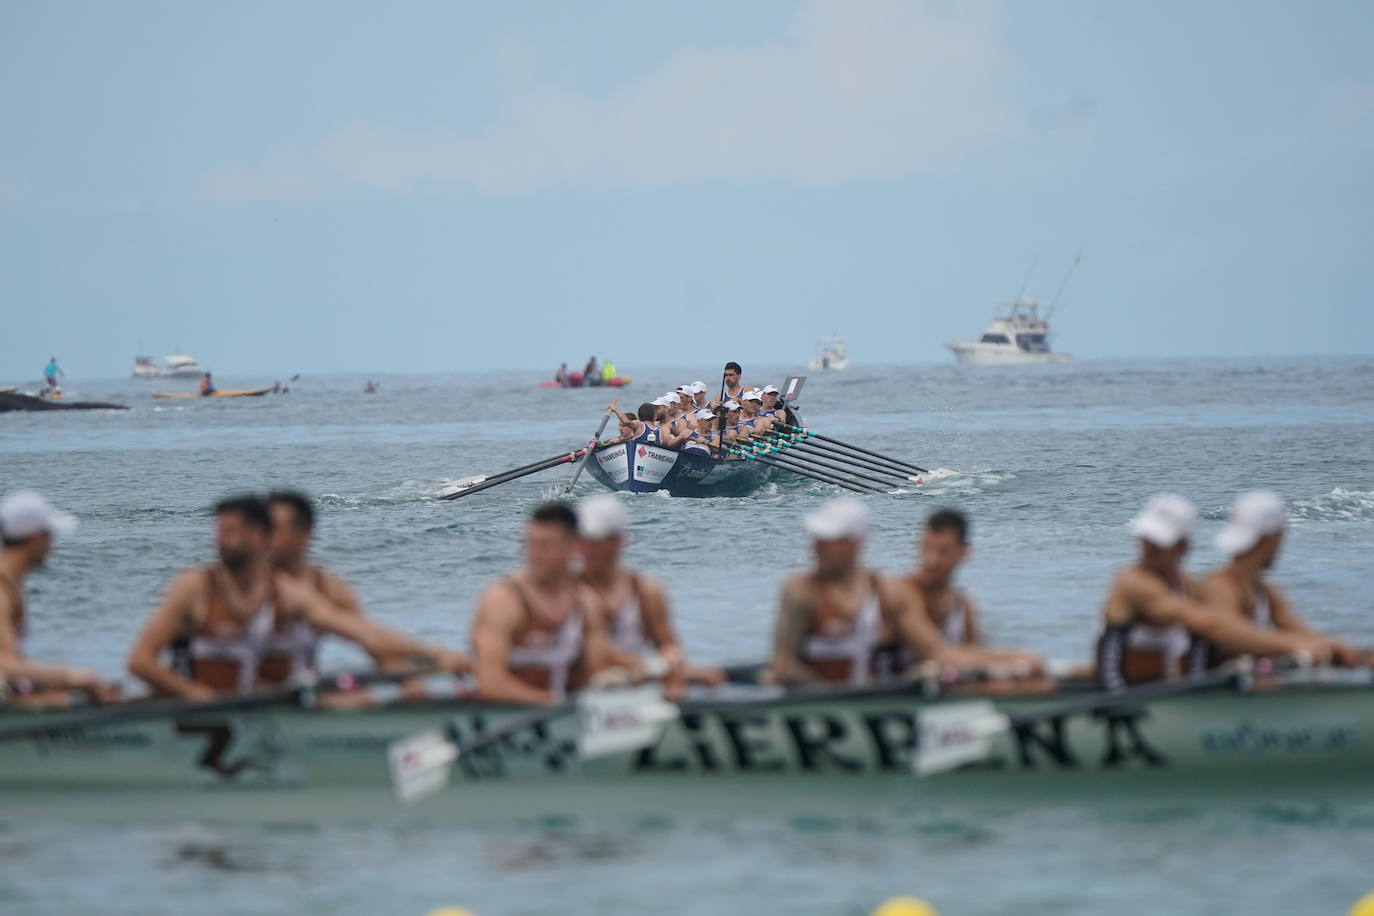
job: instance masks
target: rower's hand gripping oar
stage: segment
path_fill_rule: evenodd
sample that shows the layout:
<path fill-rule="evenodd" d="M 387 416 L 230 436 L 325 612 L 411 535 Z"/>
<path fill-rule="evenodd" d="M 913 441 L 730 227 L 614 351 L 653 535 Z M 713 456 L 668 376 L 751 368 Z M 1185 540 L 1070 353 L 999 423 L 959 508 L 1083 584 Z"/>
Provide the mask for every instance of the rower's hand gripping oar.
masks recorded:
<path fill-rule="evenodd" d="M 464 754 L 470 755 L 575 711 L 577 718 L 577 749 L 580 760 L 634 752 L 658 742 L 667 726 L 681 715 L 678 706 L 664 700 L 662 683 L 649 683 L 638 686 L 583 690 L 569 702 L 519 715 L 494 730 L 466 743 L 438 729 L 427 730 L 397 741 L 388 748 L 387 757 L 393 790 L 398 802 L 410 806 L 445 788 L 450 781 L 453 764 Z"/>
<path fill-rule="evenodd" d="M 591 459 L 593 453 L 598 445 L 603 432 L 618 403 L 618 397 L 611 402 L 602 418 L 601 422 L 593 436 L 587 443 L 585 453 L 575 472 L 574 476 L 563 492 L 565 496 L 570 493 L 580 477 L 587 461 Z"/>

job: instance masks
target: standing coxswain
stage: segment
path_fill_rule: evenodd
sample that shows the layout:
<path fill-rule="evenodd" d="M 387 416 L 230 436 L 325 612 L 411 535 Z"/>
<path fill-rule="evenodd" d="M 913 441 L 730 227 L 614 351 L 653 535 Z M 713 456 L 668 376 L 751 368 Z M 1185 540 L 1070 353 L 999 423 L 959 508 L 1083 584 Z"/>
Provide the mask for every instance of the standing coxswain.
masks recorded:
<path fill-rule="evenodd" d="M 1119 690 L 1130 684 L 1162 679 L 1173 679 L 1200 672 L 1205 666 L 1205 650 L 1212 644 L 1233 653 L 1310 655 L 1314 660 L 1325 662 L 1342 647 L 1334 641 L 1314 634 L 1264 630 L 1234 614 L 1223 613 L 1206 603 L 1200 587 L 1181 567 L 1190 545 L 1197 513 L 1192 504 L 1178 496 L 1164 495 L 1153 498 L 1129 526 L 1141 545 L 1139 562 L 1119 572 L 1111 582 L 1102 614 L 1102 629 L 1096 647 L 1097 680 L 1105 690 Z"/>
<path fill-rule="evenodd" d="M 25 657 L 22 645 L 28 629 L 25 599 L 25 586 L 28 575 L 44 565 L 53 545 L 55 535 L 69 533 L 75 526 L 75 518 L 53 508 L 43 497 L 33 491 L 17 491 L 0 500 L 0 663 L 0 687 L 7 683 L 23 705 L 58 706 L 70 703 L 69 691 L 80 691 L 96 702 L 111 702 L 118 699 L 118 689 L 93 672 L 78 668 L 32 661 Z"/>
<path fill-rule="evenodd" d="M 431 660 L 437 667 L 458 673 L 469 668 L 464 655 L 428 645 L 338 607 L 313 584 L 272 566 L 272 517 L 263 499 L 247 496 L 224 500 L 215 509 L 218 564 L 187 570 L 176 577 L 135 642 L 128 659 L 128 669 L 158 693 L 203 700 L 226 694 L 281 686 L 313 672 L 315 648 L 319 633 L 328 633 L 356 642 L 375 657 L 401 656 Z"/>
<path fill-rule="evenodd" d="M 1228 523 L 1217 536 L 1216 545 L 1230 559 L 1227 565 L 1203 580 L 1201 594 L 1210 607 L 1263 628 L 1320 638 L 1293 606 L 1282 589 L 1266 579 L 1265 573 L 1272 568 L 1279 554 L 1287 525 L 1286 509 L 1281 498 L 1270 491 L 1255 491 L 1242 495 L 1231 508 Z M 1368 655 L 1339 642 L 1334 647 L 1336 661 L 1346 665 L 1361 664 Z M 1228 653 L 1215 646 L 1208 646 L 1208 663 L 1213 664 L 1226 659 Z"/>
<path fill-rule="evenodd" d="M 572 508 L 559 501 L 539 505 L 529 516 L 524 530 L 524 566 L 486 589 L 479 597 L 470 631 L 479 695 L 486 700 L 516 703 L 551 703 L 561 701 L 570 690 L 583 685 L 591 672 L 606 665 L 609 654 L 607 639 L 596 611 L 596 597 L 578 578 L 572 567 L 578 543 L 577 518 Z"/>
<path fill-rule="evenodd" d="M 725 364 L 723 377 L 724 385 L 724 397 L 719 396 L 711 402 L 713 407 L 718 407 L 727 401 L 737 401 L 744 394 L 744 388 L 742 384 L 742 369 L 739 363 L 732 361 Z"/>

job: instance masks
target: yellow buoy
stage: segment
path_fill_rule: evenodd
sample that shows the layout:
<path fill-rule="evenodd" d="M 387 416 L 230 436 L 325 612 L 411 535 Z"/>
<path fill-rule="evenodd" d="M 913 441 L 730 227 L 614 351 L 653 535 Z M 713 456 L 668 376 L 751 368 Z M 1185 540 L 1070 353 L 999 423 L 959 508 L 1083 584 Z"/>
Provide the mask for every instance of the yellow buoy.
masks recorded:
<path fill-rule="evenodd" d="M 427 916 L 475 916 L 469 910 L 459 907 L 444 906 L 431 911 Z"/>
<path fill-rule="evenodd" d="M 1363 896 L 1357 901 L 1350 910 L 1348 916 L 1374 916 L 1374 891 Z"/>
<path fill-rule="evenodd" d="M 892 898 L 882 903 L 878 908 L 874 910 L 871 916 L 938 916 L 936 910 L 929 904 L 923 900 L 916 898 L 903 896 Z"/>

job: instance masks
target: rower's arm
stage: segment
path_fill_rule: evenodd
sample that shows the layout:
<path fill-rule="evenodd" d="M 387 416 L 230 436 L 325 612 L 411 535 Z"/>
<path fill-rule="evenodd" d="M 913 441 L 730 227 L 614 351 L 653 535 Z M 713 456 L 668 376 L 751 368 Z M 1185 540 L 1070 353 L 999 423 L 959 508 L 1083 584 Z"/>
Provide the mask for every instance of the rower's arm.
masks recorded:
<path fill-rule="evenodd" d="M 1282 589 L 1275 585 L 1262 583 L 1261 587 L 1267 589 L 1271 615 L 1275 625 L 1278 629 L 1292 632 L 1305 633 L 1311 635 L 1318 635 L 1293 606 Z"/>
<path fill-rule="evenodd" d="M 94 691 L 103 685 L 98 676 L 90 671 L 66 666 L 36 663 L 25 659 L 19 648 L 14 620 L 17 611 L 6 591 L 0 590 L 0 683 L 9 678 L 23 678 L 43 686 Z"/>
<path fill-rule="evenodd" d="M 681 667 L 685 662 L 685 656 L 671 622 L 671 615 L 668 598 L 661 584 L 653 578 L 642 575 L 639 579 L 642 605 L 641 609 L 647 635 L 661 656 L 674 668 Z"/>
<path fill-rule="evenodd" d="M 983 646 L 985 642 L 981 624 L 981 609 L 973 597 L 961 591 L 960 596 L 964 603 L 965 609 L 965 635 L 964 644 L 971 646 Z"/>
<path fill-rule="evenodd" d="M 343 579 L 326 571 L 322 575 L 321 590 L 323 595 L 339 613 L 368 619 L 356 591 Z M 368 651 L 378 669 L 395 671 L 405 668 L 408 663 L 408 657 L 401 654 L 379 654 Z"/>
<path fill-rule="evenodd" d="M 155 610 L 136 639 L 127 660 L 128 671 L 151 687 L 155 693 L 197 700 L 213 699 L 218 694 L 214 689 L 184 677 L 162 663 L 161 656 L 184 631 L 194 612 L 202 591 L 204 576 L 201 570 L 190 570 L 179 575 L 172 583 L 162 601 Z"/>
<path fill-rule="evenodd" d="M 532 687 L 513 675 L 509 666 L 509 657 L 519 620 L 519 605 L 509 586 L 501 584 L 490 587 L 479 599 L 472 624 L 471 639 L 479 696 L 486 700 L 527 704 L 550 704 L 556 699 L 551 691 Z"/>
<path fill-rule="evenodd" d="M 783 684 L 798 684 L 813 683 L 820 680 L 819 676 L 802 661 L 803 647 L 815 613 L 815 600 L 807 594 L 799 578 L 793 576 L 785 582 L 781 593 L 775 626 L 771 664 L 771 674 L 774 681 Z"/>
<path fill-rule="evenodd" d="M 1228 612 L 1224 607 L 1201 603 L 1171 590 L 1163 583 L 1148 577 L 1133 577 L 1124 584 L 1130 602 L 1142 609 L 1150 622 L 1163 625 L 1179 623 L 1192 633 L 1233 652 L 1272 655 L 1300 652 L 1323 652 L 1326 648 L 1321 637 L 1260 628 L 1236 614 Z"/>

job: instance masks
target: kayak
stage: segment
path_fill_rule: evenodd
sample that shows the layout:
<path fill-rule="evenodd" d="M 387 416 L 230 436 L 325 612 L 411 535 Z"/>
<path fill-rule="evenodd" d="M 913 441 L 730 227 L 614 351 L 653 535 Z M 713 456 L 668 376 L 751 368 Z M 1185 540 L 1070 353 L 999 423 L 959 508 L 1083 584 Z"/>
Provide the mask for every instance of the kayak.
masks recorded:
<path fill-rule="evenodd" d="M 758 811 L 794 816 L 821 813 L 850 817 L 957 803 L 1030 804 L 1096 801 L 1151 806 L 1172 800 L 1366 798 L 1374 788 L 1374 688 L 1365 669 L 1301 681 L 1230 681 L 1127 703 L 1084 682 L 1065 682 L 1049 693 L 990 693 L 981 698 L 1002 714 L 1033 718 L 993 737 L 987 758 L 935 776 L 917 774 L 917 715 L 968 704 L 976 685 L 947 691 L 918 681 L 885 687 L 784 692 L 776 687 L 728 687 L 681 703 L 681 715 L 647 747 L 593 759 L 577 757 L 578 713 L 568 708 L 456 761 L 450 786 L 411 809 L 393 800 L 386 757 L 393 743 L 433 728 L 467 742 L 525 713 L 524 708 L 459 699 L 417 701 L 350 710 L 291 705 L 195 712 L 99 725 L 59 726 L 67 712 L 0 711 L 0 787 L 0 821 L 223 819 L 260 822 L 356 821 L 390 818 L 475 821 L 547 816 L 657 815 L 704 816 Z M 1048 709 L 1075 703 L 1079 712 L 1034 717 Z"/>
<path fill-rule="evenodd" d="M 178 399 L 187 399 L 207 397 L 221 398 L 240 397 L 256 397 L 266 395 L 272 391 L 271 387 L 257 389 L 233 390 L 220 390 L 208 395 L 197 393 L 178 392 L 172 393 L 153 393 L 153 398 Z"/>

